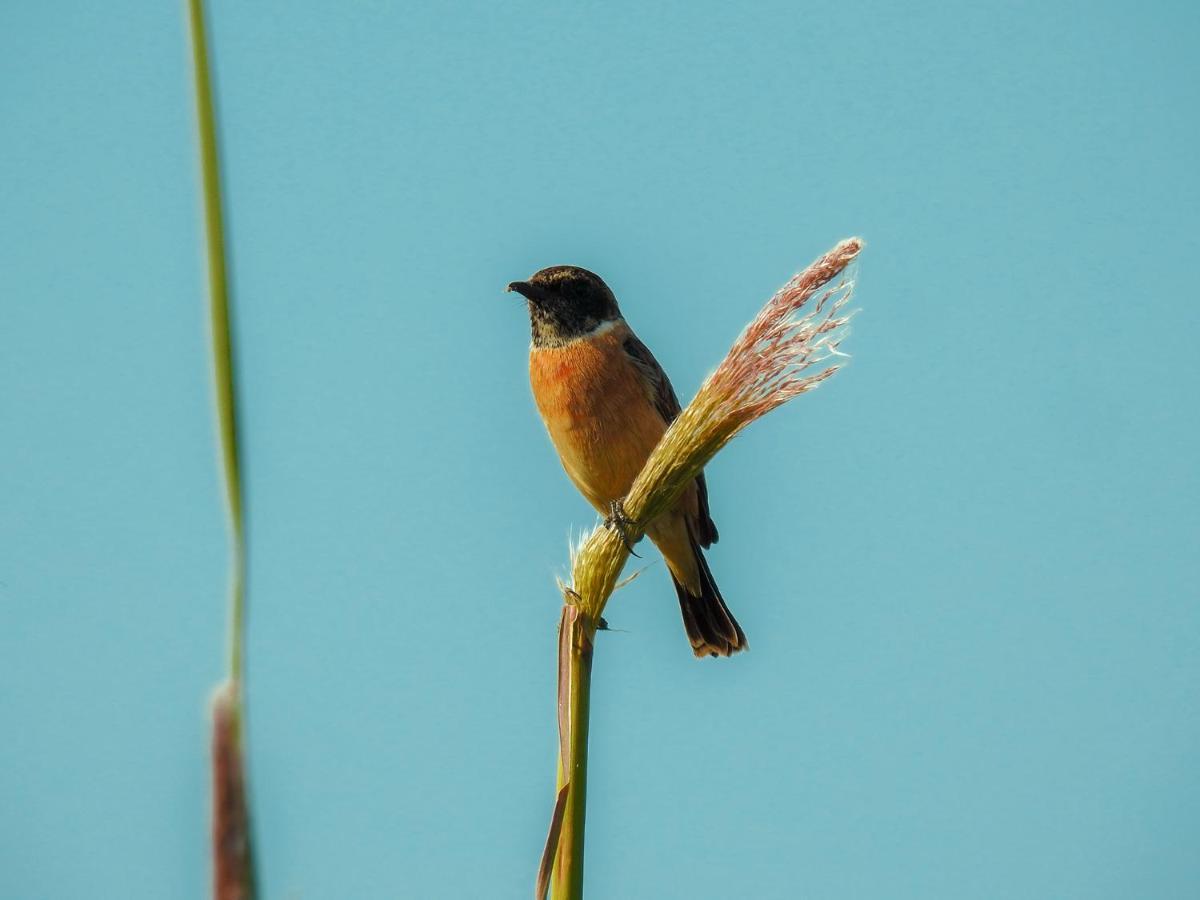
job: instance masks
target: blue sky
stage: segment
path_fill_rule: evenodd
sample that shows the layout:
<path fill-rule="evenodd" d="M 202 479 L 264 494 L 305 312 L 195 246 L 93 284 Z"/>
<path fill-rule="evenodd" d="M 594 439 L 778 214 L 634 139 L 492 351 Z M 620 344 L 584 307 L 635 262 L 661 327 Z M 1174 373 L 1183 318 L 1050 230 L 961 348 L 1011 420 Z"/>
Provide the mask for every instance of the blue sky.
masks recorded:
<path fill-rule="evenodd" d="M 596 651 L 588 844 L 589 897 L 1192 898 L 1198 885 L 1200 640 L 1197 387 L 1197 11 L 1191 4 L 446 4 L 213 3 L 211 14 L 225 157 L 244 412 L 250 552 L 249 743 L 263 882 L 267 898 L 528 897 L 553 795 L 555 574 L 565 570 L 567 537 L 595 520 L 560 470 L 528 396 L 525 313 L 502 286 L 547 264 L 576 263 L 602 273 L 686 400 L 774 287 L 842 237 L 864 235 L 851 365 L 825 386 L 752 427 L 709 466 L 713 514 L 723 536 L 709 562 L 754 649 L 733 661 L 694 661 L 662 563 L 615 597 Z M 7 898 L 199 898 L 207 892 L 205 699 L 223 670 L 227 546 L 214 439 L 191 84 L 183 4 L 108 3 L 0 8 L 0 271 L 0 422 L 0 719 L 0 894 Z"/>

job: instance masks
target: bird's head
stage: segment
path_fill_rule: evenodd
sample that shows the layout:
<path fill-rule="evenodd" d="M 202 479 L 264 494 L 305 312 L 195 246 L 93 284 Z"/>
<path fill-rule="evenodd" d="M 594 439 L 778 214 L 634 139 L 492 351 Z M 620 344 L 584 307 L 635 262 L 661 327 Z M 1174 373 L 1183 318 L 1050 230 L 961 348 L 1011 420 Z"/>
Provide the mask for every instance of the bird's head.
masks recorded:
<path fill-rule="evenodd" d="M 526 298 L 530 316 L 534 345 L 546 347 L 560 346 L 572 340 L 586 335 L 605 323 L 618 320 L 621 316 L 614 294 L 600 277 L 589 271 L 575 266 L 555 266 L 537 271 L 529 280 L 510 283 L 506 290 L 518 293 Z"/>

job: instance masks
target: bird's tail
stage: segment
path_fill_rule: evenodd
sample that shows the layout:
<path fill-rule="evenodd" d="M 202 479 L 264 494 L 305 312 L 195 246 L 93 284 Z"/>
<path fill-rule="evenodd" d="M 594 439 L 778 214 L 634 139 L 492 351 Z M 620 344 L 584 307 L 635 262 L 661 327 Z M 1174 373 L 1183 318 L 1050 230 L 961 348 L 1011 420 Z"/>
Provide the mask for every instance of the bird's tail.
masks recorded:
<path fill-rule="evenodd" d="M 729 656 L 749 647 L 744 633 L 723 600 L 699 545 L 693 539 L 692 546 L 699 574 L 700 591 L 698 595 L 691 593 L 688 588 L 672 575 L 679 601 L 686 631 L 694 653 L 698 657 L 711 656 Z"/>

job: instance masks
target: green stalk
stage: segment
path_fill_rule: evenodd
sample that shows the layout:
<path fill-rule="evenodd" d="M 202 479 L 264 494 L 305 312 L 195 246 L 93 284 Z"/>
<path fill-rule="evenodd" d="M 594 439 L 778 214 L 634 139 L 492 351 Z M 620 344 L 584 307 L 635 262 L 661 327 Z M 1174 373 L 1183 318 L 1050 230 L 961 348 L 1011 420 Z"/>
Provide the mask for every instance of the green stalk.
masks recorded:
<path fill-rule="evenodd" d="M 226 487 L 226 495 L 233 544 L 231 566 L 232 597 L 229 658 L 230 678 L 239 683 L 243 669 L 244 641 L 244 579 L 245 559 L 237 414 L 235 388 L 219 157 L 205 27 L 203 0 L 189 0 L 204 197 L 212 343 L 217 409 Z"/>
<path fill-rule="evenodd" d="M 231 680 L 240 686 L 243 669 L 245 604 L 244 599 L 245 556 L 237 415 L 219 157 L 205 27 L 203 0 L 189 0 L 204 197 L 210 300 L 210 316 L 217 409 L 226 487 L 226 495 L 232 539 L 231 580 L 231 608 L 229 666 Z"/>
<path fill-rule="evenodd" d="M 231 539 L 228 681 L 219 688 L 214 704 L 213 756 L 214 766 L 214 895 L 223 900 L 251 900 L 256 895 L 248 802 L 245 789 L 244 737 L 245 574 L 246 566 L 235 378 L 218 142 L 203 0 L 188 0 L 205 215 L 211 330 L 216 403 Z"/>
<path fill-rule="evenodd" d="M 580 900 L 583 896 L 584 850 L 591 670 L 593 654 L 592 630 L 579 608 L 568 604 L 564 608 L 560 629 L 559 659 L 560 723 L 560 750 L 558 764 L 558 789 L 568 786 L 552 881 L 552 900 Z"/>

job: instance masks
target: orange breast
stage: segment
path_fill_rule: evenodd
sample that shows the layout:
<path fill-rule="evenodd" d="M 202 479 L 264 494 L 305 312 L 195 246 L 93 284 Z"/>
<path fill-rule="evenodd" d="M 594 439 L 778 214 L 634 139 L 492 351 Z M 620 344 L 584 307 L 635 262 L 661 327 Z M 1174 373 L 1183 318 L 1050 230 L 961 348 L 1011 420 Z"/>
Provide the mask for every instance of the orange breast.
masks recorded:
<path fill-rule="evenodd" d="M 621 346 L 630 333 L 627 326 L 621 323 L 600 337 L 580 339 L 558 348 L 534 348 L 530 355 L 530 377 L 535 401 L 567 474 L 593 506 L 607 515 L 609 502 L 623 497 L 667 427 L 653 405 L 648 388 Z"/>

